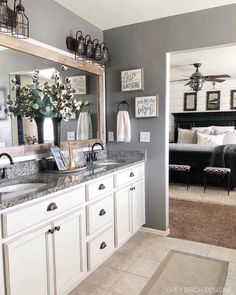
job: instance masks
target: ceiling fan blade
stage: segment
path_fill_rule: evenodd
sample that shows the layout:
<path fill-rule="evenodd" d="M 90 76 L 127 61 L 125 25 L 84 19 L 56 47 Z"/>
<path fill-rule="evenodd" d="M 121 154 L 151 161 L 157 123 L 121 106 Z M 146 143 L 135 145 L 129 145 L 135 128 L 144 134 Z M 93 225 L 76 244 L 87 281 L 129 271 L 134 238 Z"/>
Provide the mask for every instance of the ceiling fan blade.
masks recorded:
<path fill-rule="evenodd" d="M 211 75 L 205 76 L 206 79 L 211 78 L 231 78 L 231 76 L 226 74 L 221 74 L 223 75 Z"/>
<path fill-rule="evenodd" d="M 183 86 L 187 86 L 191 84 L 191 81 L 190 81 Z"/>
<path fill-rule="evenodd" d="M 175 80 L 169 81 L 172 82 L 176 82 L 189 81 L 189 78 L 185 79 Z"/>
<path fill-rule="evenodd" d="M 224 79 L 210 78 L 206 79 L 206 81 L 210 82 L 214 82 L 221 83 L 227 81 Z"/>

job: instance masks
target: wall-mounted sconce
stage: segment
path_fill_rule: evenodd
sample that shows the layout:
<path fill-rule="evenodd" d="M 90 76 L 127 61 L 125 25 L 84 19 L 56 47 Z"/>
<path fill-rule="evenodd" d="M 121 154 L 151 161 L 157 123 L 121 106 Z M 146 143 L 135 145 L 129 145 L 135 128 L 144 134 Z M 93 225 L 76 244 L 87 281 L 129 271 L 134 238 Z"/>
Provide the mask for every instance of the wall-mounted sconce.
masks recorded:
<path fill-rule="evenodd" d="M 0 0 L 0 32 L 9 33 L 11 33 L 14 37 L 18 38 L 25 39 L 29 38 L 29 20 L 25 13 L 25 9 L 21 2 L 21 0 L 14 0 L 14 10 L 10 9 L 8 5 L 8 1 L 6 0 Z"/>
<path fill-rule="evenodd" d="M 91 36 L 87 35 L 84 37 L 81 31 L 77 31 L 76 35 L 76 39 L 70 36 L 66 37 L 66 42 L 67 48 L 75 53 L 75 58 L 92 63 L 100 64 L 101 66 L 106 67 L 110 67 L 111 63 L 111 56 L 104 42 L 100 43 L 98 39 L 96 39 L 92 40 Z"/>

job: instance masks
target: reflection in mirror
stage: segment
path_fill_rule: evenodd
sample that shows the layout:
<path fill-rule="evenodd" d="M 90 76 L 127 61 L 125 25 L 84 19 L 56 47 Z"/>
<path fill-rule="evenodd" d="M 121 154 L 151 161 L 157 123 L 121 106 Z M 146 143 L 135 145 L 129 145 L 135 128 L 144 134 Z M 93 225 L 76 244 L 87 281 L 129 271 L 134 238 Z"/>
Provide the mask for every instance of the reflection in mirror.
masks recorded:
<path fill-rule="evenodd" d="M 55 81 L 52 77 L 56 70 L 59 72 L 62 83 L 76 90 L 76 94 L 70 97 L 78 102 L 75 106 L 81 103 L 83 107 L 66 121 L 62 120 L 61 127 L 61 141 L 94 139 L 99 138 L 98 125 L 99 116 L 98 111 L 98 76 L 75 68 L 69 67 L 62 71 L 62 65 L 55 62 L 37 57 L 7 48 L 1 47 L 0 54 L 0 105 L 2 108 L 0 112 L 0 147 L 4 147 L 39 143 L 40 134 L 38 134 L 37 126 L 34 119 L 25 118 L 30 116 L 15 113 L 15 117 L 10 111 L 7 116 L 4 112 L 7 102 L 13 100 L 13 105 L 17 98 L 22 98 L 21 93 L 25 94 L 26 90 L 35 86 L 35 73 L 37 77 L 38 88 L 43 91 L 37 92 L 33 91 L 34 95 L 38 94 L 42 97 L 45 94 L 45 84 L 51 92 L 52 86 Z M 53 142 L 53 131 L 52 118 L 59 115 L 55 113 L 57 109 L 55 105 L 53 110 L 52 101 L 47 105 L 52 108 L 47 108 L 44 113 L 44 130 L 43 139 L 44 143 Z M 12 105 L 7 104 L 8 110 Z M 69 85 L 67 82 L 67 77 L 69 77 Z M 38 106 L 34 105 L 36 111 Z M 37 74 L 34 70 L 38 70 Z M 10 100 L 6 98 L 9 96 Z"/>

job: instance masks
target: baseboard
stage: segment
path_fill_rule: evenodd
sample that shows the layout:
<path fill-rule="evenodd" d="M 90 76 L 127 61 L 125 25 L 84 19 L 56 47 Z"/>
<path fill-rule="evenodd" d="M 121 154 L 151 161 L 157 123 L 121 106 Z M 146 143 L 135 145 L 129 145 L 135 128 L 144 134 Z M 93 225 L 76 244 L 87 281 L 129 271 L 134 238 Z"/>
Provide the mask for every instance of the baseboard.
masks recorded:
<path fill-rule="evenodd" d="M 168 236 L 170 232 L 170 230 L 168 229 L 165 231 L 158 230 L 150 228 L 144 227 L 143 227 L 139 230 L 142 232 L 144 232 L 158 235 L 163 236 Z"/>

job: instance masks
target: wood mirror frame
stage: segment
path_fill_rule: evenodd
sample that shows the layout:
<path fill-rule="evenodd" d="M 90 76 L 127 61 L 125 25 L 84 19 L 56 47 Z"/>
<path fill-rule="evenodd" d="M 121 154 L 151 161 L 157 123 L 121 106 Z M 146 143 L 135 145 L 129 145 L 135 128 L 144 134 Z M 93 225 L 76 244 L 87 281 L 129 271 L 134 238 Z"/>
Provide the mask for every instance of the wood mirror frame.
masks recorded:
<path fill-rule="evenodd" d="M 97 100 L 98 120 L 98 126 L 99 138 L 82 141 L 76 141 L 76 143 L 79 143 L 81 147 L 86 147 L 93 144 L 95 142 L 100 142 L 105 144 L 105 70 L 101 66 L 92 64 L 75 59 L 73 54 L 34 40 L 33 39 L 23 40 L 12 37 L 12 36 L 0 33 L 0 46 L 2 46 L 45 59 L 53 61 L 57 63 L 62 64 L 97 75 L 98 82 L 97 84 L 98 102 Z M 49 144 L 39 144 L 35 145 L 16 146 L 10 147 L 0 148 L 0 152 L 6 152 L 10 153 L 13 157 L 30 156 L 40 154 L 44 154 L 49 152 Z"/>

